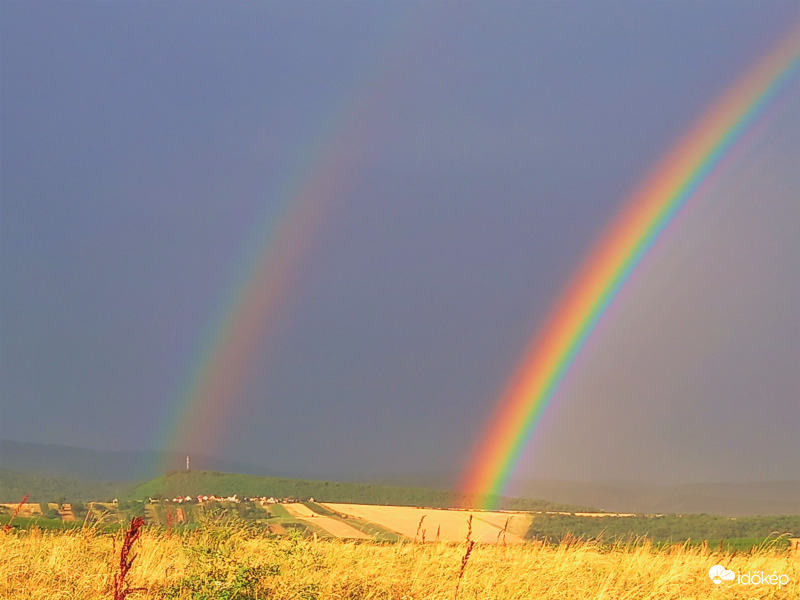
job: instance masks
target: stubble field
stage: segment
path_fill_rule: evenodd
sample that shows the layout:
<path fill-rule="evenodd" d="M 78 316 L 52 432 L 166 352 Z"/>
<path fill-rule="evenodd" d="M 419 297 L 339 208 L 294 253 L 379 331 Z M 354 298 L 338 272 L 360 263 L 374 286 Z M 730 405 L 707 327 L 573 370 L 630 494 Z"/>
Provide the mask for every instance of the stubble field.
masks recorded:
<path fill-rule="evenodd" d="M 517 544 L 526 542 L 522 537 L 530 524 L 532 517 L 531 513 L 512 512 L 475 511 L 394 506 L 385 506 L 358 504 L 326 503 L 322 505 L 340 515 L 374 523 L 400 534 L 409 540 L 426 541 L 456 542 L 465 540 L 469 531 L 470 538 L 481 543 L 496 543 Z"/>

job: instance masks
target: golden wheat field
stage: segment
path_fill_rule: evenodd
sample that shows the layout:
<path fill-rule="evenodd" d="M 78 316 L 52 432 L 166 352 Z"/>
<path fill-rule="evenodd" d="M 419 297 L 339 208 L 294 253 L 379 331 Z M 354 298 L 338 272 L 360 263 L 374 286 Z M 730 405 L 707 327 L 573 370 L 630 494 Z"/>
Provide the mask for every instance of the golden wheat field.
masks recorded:
<path fill-rule="evenodd" d="M 291 536 L 270 536 L 242 525 L 205 525 L 194 532 L 181 534 L 145 529 L 131 543 L 127 560 L 133 559 L 129 573 L 120 581 L 120 555 L 125 544 L 124 533 L 104 534 L 92 528 L 67 532 L 50 532 L 34 529 L 0 534 L 0 598 L 11 600 L 112 600 L 121 598 L 138 599 L 246 600 L 267 599 L 417 599 L 617 599 L 800 599 L 800 562 L 787 552 L 769 548 L 746 554 L 719 553 L 707 548 L 674 547 L 658 550 L 646 544 L 609 548 L 569 541 L 556 547 L 532 544 L 411 543 L 384 543 Z M 743 584 L 736 581 L 714 584 L 709 577 L 709 568 L 717 564 L 740 574 L 783 575 L 784 584 Z"/>
<path fill-rule="evenodd" d="M 355 518 L 363 521 L 376 523 L 409 539 L 451 542 L 465 540 L 469 529 L 471 539 L 483 543 L 525 543 L 523 537 L 529 526 L 532 519 L 532 513 L 512 512 L 468 511 L 399 506 L 384 506 L 363 504 L 323 503 L 323 506 L 341 515 Z"/>

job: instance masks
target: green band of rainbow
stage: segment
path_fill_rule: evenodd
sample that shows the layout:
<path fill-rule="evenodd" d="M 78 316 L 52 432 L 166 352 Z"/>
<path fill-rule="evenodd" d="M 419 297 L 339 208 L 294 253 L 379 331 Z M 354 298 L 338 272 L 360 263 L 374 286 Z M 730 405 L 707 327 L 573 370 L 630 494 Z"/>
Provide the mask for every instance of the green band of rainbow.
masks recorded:
<path fill-rule="evenodd" d="M 353 71 L 353 79 L 337 106 L 326 115 L 318 132 L 281 188 L 274 190 L 266 203 L 274 208 L 258 221 L 256 235 L 242 258 L 234 284 L 226 293 L 208 332 L 200 342 L 198 355 L 194 357 L 158 432 L 157 446 L 166 450 L 158 466 L 160 471 L 181 467 L 173 459 L 178 452 L 197 451 L 212 453 L 238 405 L 242 389 L 248 383 L 254 355 L 285 316 L 295 281 L 302 269 L 304 260 L 335 204 L 357 180 L 367 156 L 366 152 L 385 92 L 395 71 L 400 49 L 410 22 L 410 15 L 390 15 L 375 36 L 375 49 L 361 58 L 363 64 Z"/>
<path fill-rule="evenodd" d="M 592 252 L 557 303 L 541 332 L 533 339 L 474 452 L 462 482 L 462 490 L 474 498 L 482 498 L 486 508 L 495 508 L 543 413 L 574 361 L 606 310 L 642 259 L 674 217 L 720 164 L 732 148 L 789 84 L 797 79 L 800 68 L 800 29 L 795 29 L 759 64 L 729 90 L 686 134 L 637 190 Z"/>

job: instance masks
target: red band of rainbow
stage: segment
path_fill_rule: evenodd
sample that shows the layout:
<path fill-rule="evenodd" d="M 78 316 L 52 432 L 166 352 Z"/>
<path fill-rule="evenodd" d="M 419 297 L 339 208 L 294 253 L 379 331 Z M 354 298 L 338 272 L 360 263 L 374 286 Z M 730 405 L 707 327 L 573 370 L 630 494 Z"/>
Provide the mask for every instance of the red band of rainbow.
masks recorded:
<path fill-rule="evenodd" d="M 533 339 L 474 452 L 462 482 L 462 490 L 475 498 L 482 498 L 487 509 L 496 507 L 542 414 L 600 319 L 630 275 L 676 214 L 687 202 L 749 128 L 797 76 L 800 69 L 800 29 L 795 29 L 759 64 L 734 85 L 689 131 L 656 167 L 632 196 L 563 293 L 539 334 Z"/>

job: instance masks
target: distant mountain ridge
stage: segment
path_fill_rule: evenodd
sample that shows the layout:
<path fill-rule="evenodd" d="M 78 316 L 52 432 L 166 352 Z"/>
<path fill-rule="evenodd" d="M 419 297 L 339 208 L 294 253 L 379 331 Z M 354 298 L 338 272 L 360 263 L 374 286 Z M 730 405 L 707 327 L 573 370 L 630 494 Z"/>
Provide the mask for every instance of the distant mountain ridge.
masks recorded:
<path fill-rule="evenodd" d="M 60 476 L 36 475 L 32 474 L 0 469 L 0 503 L 17 504 L 26 496 L 31 503 L 46 502 L 58 502 L 62 498 L 69 502 L 80 501 L 109 501 L 114 498 L 121 497 L 131 489 L 132 484 L 128 482 L 114 482 L 90 480 Z"/>
<path fill-rule="evenodd" d="M 109 501 L 113 498 L 124 500 L 145 500 L 152 498 L 196 497 L 202 495 L 252 497 L 271 497 L 279 499 L 307 500 L 313 498 L 323 501 L 363 504 L 457 508 L 467 505 L 479 505 L 481 501 L 468 500 L 462 492 L 438 488 L 423 488 L 377 484 L 271 477 L 210 471 L 180 470 L 140 483 L 103 482 L 35 475 L 0 469 L 0 503 L 15 503 L 30 493 L 29 502 L 58 502 L 61 497 L 65 502 L 82 501 Z M 519 498 L 501 498 L 501 507 L 513 510 L 534 511 L 584 511 L 587 507 L 551 503 L 543 500 Z"/>
<path fill-rule="evenodd" d="M 379 484 L 269 477 L 217 472 L 192 470 L 188 471 L 175 471 L 137 486 L 126 493 L 125 497 L 132 500 L 161 496 L 168 498 L 179 496 L 215 495 L 225 497 L 235 495 L 253 497 L 267 496 L 305 500 L 313 497 L 317 501 L 399 506 L 416 506 L 437 508 L 459 508 L 465 505 L 476 504 L 474 497 L 469 502 L 463 492 L 445 489 L 397 486 Z M 589 509 L 583 506 L 551 503 L 545 500 L 503 497 L 500 501 L 501 507 L 511 510 L 580 511 Z"/>
<path fill-rule="evenodd" d="M 732 516 L 778 515 L 800 515 L 800 481 L 723 483 L 661 484 L 608 481 L 584 482 L 572 482 L 548 480 L 533 480 L 517 488 L 517 494 L 526 497 L 531 496 L 545 498 L 554 502 L 577 503 L 592 505 L 609 512 L 662 513 L 688 514 L 699 513 Z"/>
<path fill-rule="evenodd" d="M 527 498 L 541 498 L 556 503 L 596 507 L 607 512 L 659 514 L 679 514 L 702 513 L 725 516 L 800 515 L 800 481 L 792 480 L 761 482 L 724 482 L 673 484 L 621 481 L 569 481 L 533 479 L 516 486 L 514 495 Z M 419 487 L 447 487 L 447 481 L 453 486 L 458 480 L 457 475 L 445 473 L 385 475 L 363 479 L 371 482 Z"/>
<path fill-rule="evenodd" d="M 532 480 L 516 487 L 516 495 L 527 498 L 540 498 L 554 503 L 577 506 L 591 506 L 611 512 L 656 513 L 703 513 L 732 516 L 763 515 L 800 515 L 800 481 L 725 483 L 661 484 L 611 481 L 577 482 L 549 480 Z M 118 482 L 131 485 L 156 478 L 164 474 L 158 470 L 160 464 L 174 464 L 177 470 L 183 466 L 185 457 L 175 455 L 164 461 L 164 454 L 154 451 L 100 451 L 70 446 L 0 440 L 0 469 L 30 476 L 71 479 L 94 482 Z M 192 469 L 283 478 L 302 478 L 318 480 L 354 481 L 367 484 L 436 489 L 453 489 L 458 474 L 445 472 L 395 473 L 388 472 L 372 476 L 344 476 L 340 473 L 322 474 L 281 472 L 239 462 L 192 454 Z"/>
<path fill-rule="evenodd" d="M 163 474 L 159 469 L 162 464 L 172 464 L 177 469 L 184 465 L 185 457 L 177 454 L 169 455 L 155 451 L 102 451 L 64 445 L 31 443 L 0 439 L 0 469 L 52 477 L 68 477 L 87 480 L 131 482 L 151 479 Z M 284 476 L 288 474 L 257 467 L 249 464 L 206 456 L 192 454 L 191 459 L 193 468 L 218 471 L 270 476 Z"/>

